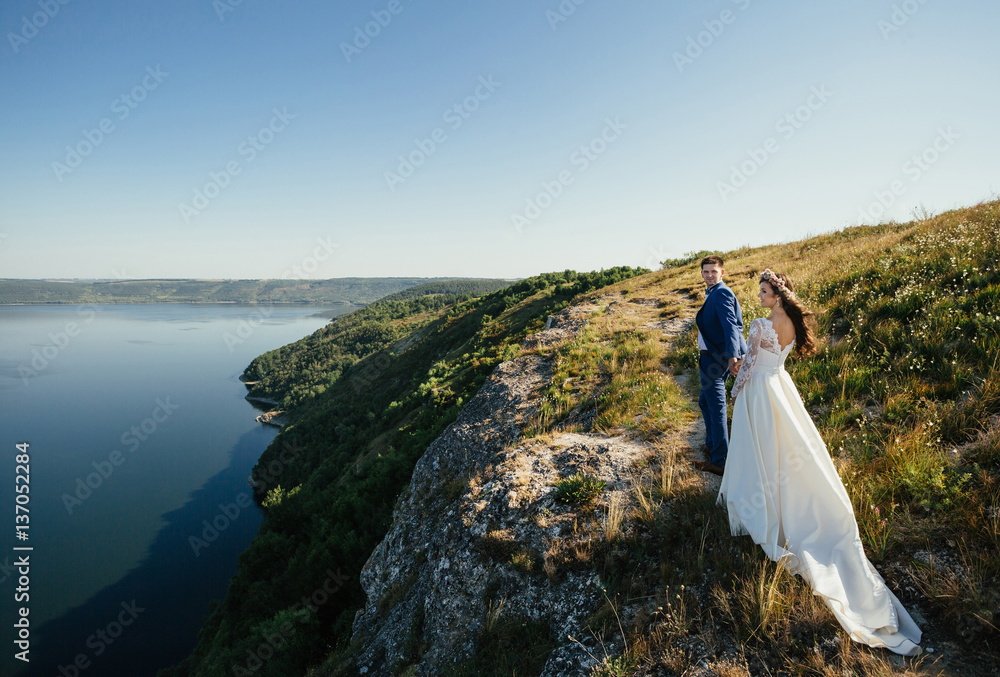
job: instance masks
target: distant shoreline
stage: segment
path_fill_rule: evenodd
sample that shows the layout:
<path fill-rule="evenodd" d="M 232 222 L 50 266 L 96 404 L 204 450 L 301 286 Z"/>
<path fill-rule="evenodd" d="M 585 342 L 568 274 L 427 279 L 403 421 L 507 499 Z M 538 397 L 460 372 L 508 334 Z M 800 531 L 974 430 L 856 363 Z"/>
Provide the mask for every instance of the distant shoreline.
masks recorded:
<path fill-rule="evenodd" d="M 483 278 L 466 279 L 448 278 L 336 278 L 317 280 L 283 279 L 209 280 L 204 279 L 93 281 L 77 281 L 25 280 L 0 278 L 0 306 L 39 306 L 183 304 L 272 307 L 325 307 L 343 310 L 344 305 L 362 307 L 387 298 L 409 299 L 415 295 L 468 293 L 472 291 L 487 293 L 508 285 L 506 280 Z"/>
<path fill-rule="evenodd" d="M 234 301 L 172 301 L 160 300 L 138 301 L 123 301 L 101 300 L 99 301 L 48 301 L 5 303 L 0 303 L 0 306 L 22 306 L 63 305 L 67 306 L 78 305 L 143 305 L 166 304 L 215 305 L 246 305 L 250 306 L 269 305 L 311 305 L 315 306 L 336 305 L 349 305 L 364 306 L 369 304 L 350 301 L 266 301 L 256 302 Z"/>

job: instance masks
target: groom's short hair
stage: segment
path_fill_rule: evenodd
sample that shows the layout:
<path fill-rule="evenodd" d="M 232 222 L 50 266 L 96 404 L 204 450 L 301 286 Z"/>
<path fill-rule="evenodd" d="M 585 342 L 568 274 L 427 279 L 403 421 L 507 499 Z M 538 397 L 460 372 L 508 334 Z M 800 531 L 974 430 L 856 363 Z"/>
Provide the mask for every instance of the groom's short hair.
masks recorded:
<path fill-rule="evenodd" d="M 724 268 L 723 260 L 720 256 L 716 255 L 710 255 L 702 259 L 701 264 L 702 269 L 705 265 L 716 264 L 721 268 Z"/>

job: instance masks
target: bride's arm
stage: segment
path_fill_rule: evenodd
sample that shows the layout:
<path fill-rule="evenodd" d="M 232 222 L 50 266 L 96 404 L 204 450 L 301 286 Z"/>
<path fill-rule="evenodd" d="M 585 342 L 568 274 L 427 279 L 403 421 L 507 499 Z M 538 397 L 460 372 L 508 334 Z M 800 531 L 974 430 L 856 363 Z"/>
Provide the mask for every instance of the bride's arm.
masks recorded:
<path fill-rule="evenodd" d="M 755 360 L 759 350 L 762 332 L 761 319 L 757 319 L 752 322 L 750 326 L 748 340 L 747 340 L 749 351 L 740 366 L 731 394 L 734 401 L 739 394 L 752 373 Z"/>

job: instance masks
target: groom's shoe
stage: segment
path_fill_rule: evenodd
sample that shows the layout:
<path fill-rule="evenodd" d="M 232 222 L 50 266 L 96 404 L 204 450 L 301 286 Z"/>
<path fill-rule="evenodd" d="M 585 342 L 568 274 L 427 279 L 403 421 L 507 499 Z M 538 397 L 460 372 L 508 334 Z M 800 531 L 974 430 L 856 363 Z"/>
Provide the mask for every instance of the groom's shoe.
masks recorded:
<path fill-rule="evenodd" d="M 712 473 L 721 476 L 724 474 L 724 468 L 714 464 L 709 461 L 694 461 L 694 467 L 699 470 Z"/>

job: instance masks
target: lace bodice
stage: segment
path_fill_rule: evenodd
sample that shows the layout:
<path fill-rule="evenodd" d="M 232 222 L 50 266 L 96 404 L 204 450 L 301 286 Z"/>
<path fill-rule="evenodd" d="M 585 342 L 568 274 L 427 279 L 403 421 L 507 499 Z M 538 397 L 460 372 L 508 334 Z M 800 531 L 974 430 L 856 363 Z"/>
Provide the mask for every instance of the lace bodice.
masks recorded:
<path fill-rule="evenodd" d="M 750 323 L 748 340 L 747 340 L 749 351 L 741 364 L 732 392 L 733 400 L 737 397 L 754 371 L 782 369 L 785 359 L 796 342 L 794 338 L 790 344 L 782 349 L 777 334 L 771 321 L 766 318 L 759 318 Z"/>

